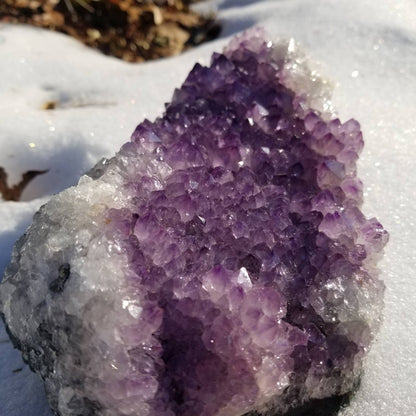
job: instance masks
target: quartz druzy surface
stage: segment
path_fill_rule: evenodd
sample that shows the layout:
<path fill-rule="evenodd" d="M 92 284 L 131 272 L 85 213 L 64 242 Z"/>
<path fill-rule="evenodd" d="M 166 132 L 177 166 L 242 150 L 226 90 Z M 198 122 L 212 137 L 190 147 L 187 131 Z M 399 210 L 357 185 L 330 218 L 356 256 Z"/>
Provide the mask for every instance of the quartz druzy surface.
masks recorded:
<path fill-rule="evenodd" d="M 259 29 L 234 38 L 222 54 L 214 54 L 209 68 L 196 65 L 159 120 L 142 122 L 114 159 L 101 162 L 75 186 L 54 197 L 37 213 L 29 230 L 17 243 L 0 288 L 1 310 L 15 345 L 21 349 L 25 360 L 43 377 L 52 409 L 62 416 L 89 415 L 118 416 L 236 416 L 251 412 L 283 412 L 306 401 L 350 392 L 360 376 L 362 361 L 379 324 L 384 286 L 375 267 L 388 236 L 376 219 L 365 219 L 359 208 L 362 201 L 362 184 L 356 176 L 356 161 L 363 144 L 359 125 L 354 119 L 343 124 L 333 116 L 326 85 L 308 66 L 293 41 L 271 43 Z"/>

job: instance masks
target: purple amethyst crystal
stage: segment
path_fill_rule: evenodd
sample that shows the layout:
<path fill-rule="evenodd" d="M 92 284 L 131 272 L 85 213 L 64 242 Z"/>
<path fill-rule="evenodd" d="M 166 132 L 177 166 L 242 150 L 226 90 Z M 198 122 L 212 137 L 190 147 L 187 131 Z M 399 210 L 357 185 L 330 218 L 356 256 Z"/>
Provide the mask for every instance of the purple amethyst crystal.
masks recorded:
<path fill-rule="evenodd" d="M 238 416 L 246 414 L 281 414 L 308 401 L 348 393 L 359 378 L 364 357 L 379 324 L 384 286 L 377 276 L 376 264 L 388 236 L 376 219 L 366 219 L 359 209 L 362 201 L 362 184 L 356 176 L 356 161 L 364 143 L 358 122 L 351 120 L 344 123 L 333 117 L 324 82 L 309 70 L 293 43 L 269 43 L 259 29 L 233 39 L 223 54 L 214 54 L 209 68 L 196 64 L 181 88 L 176 91 L 162 118 L 141 123 L 114 159 L 100 163 L 75 186 L 52 198 L 36 215 L 27 233 L 17 243 L 0 289 L 1 310 L 13 340 L 33 370 L 42 375 L 52 408 L 61 416 Z"/>

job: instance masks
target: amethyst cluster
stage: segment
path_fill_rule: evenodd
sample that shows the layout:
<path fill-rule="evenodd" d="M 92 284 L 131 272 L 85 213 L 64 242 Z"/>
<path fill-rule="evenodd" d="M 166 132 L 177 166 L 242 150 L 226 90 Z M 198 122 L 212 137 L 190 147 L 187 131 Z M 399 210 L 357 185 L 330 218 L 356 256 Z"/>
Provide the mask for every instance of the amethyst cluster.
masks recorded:
<path fill-rule="evenodd" d="M 270 43 L 259 29 L 234 38 L 222 54 L 214 54 L 209 68 L 196 64 L 181 88 L 176 90 L 162 118 L 141 123 L 114 159 L 102 161 L 75 186 L 52 198 L 35 216 L 33 224 L 17 244 L 0 289 L 1 309 L 13 341 L 31 367 L 43 377 L 52 409 L 60 416 L 228 416 L 281 414 L 308 401 L 349 393 L 360 378 L 363 360 L 379 324 L 384 287 L 375 268 L 388 236 L 377 219 L 366 219 L 359 209 L 362 201 L 362 184 L 356 176 L 356 161 L 364 143 L 358 122 L 350 120 L 345 123 L 333 118 L 326 85 L 308 66 L 293 41 Z"/>

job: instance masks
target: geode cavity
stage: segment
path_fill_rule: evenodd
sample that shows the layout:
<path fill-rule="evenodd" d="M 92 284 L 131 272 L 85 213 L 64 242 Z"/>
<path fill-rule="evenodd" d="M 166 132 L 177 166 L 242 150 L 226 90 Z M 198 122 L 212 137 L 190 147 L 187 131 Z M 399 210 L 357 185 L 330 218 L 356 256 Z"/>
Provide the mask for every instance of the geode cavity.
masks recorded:
<path fill-rule="evenodd" d="M 100 163 L 75 186 L 54 197 L 37 213 L 29 230 L 17 243 L 0 289 L 1 310 L 14 342 L 34 371 L 43 377 L 51 406 L 60 416 L 239 416 L 245 414 L 280 414 L 307 401 L 348 393 L 359 379 L 363 360 L 379 323 L 384 285 L 377 277 L 375 265 L 388 236 L 376 219 L 366 219 L 359 209 L 362 201 L 362 184 L 356 176 L 356 161 L 363 145 L 359 124 L 353 120 L 343 123 L 333 118 L 324 83 L 309 69 L 293 43 L 272 43 L 258 30 L 233 39 L 223 54 L 213 54 L 211 67 L 195 66 L 181 88 L 176 91 L 162 118 L 140 124 L 129 141 L 113 159 Z"/>

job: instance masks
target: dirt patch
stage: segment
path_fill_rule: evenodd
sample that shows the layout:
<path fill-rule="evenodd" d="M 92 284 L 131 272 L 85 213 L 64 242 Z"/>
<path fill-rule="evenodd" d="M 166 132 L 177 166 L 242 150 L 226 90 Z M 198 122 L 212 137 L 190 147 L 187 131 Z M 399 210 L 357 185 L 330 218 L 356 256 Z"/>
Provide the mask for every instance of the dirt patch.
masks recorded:
<path fill-rule="evenodd" d="M 101 51 L 106 54 L 131 62 L 138 62 L 176 55 L 189 48 L 217 37 L 220 31 L 220 27 L 213 16 L 202 16 L 191 10 L 192 0 L 165 0 L 157 1 L 135 0 L 0 0 L 0 22 L 25 23 L 65 33 L 77 39 L 87 45 Z"/>

